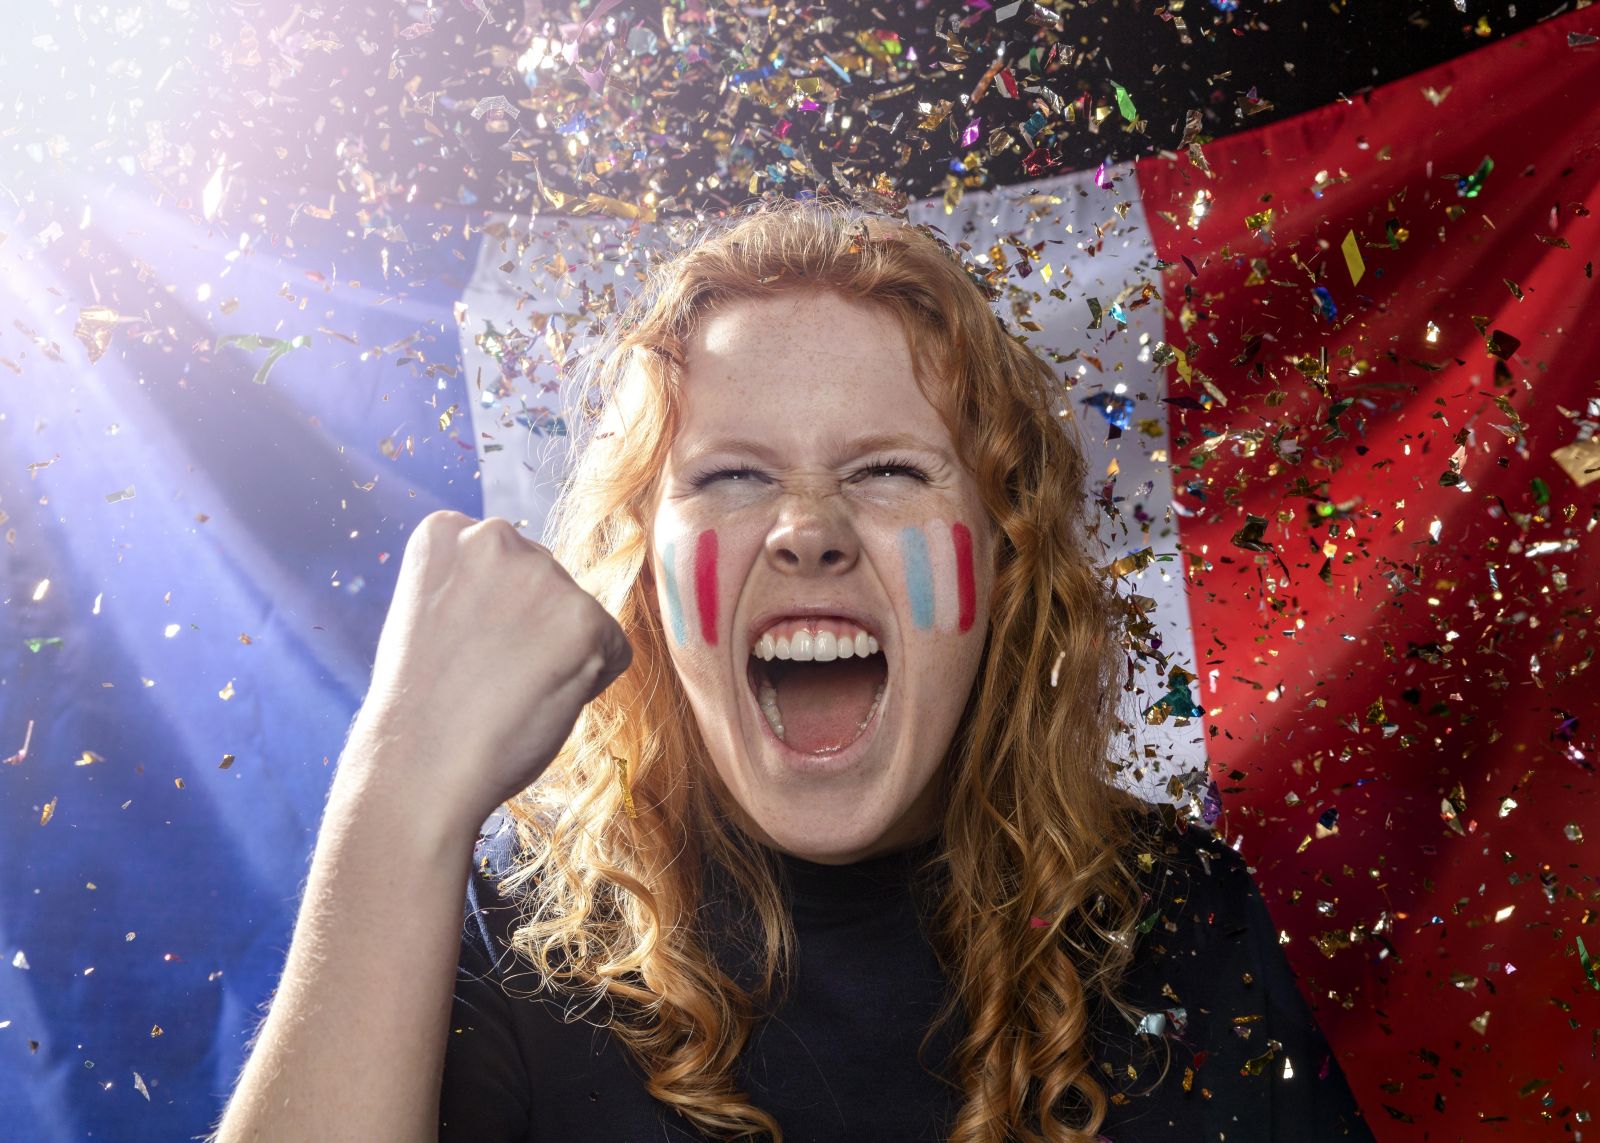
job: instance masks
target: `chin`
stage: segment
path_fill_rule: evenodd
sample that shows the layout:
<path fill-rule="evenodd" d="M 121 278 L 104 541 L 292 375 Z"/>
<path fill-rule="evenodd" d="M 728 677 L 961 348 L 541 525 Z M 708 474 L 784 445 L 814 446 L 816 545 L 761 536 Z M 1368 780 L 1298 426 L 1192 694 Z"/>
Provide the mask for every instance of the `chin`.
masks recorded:
<path fill-rule="evenodd" d="M 825 779 L 815 774 L 797 775 L 782 768 L 776 773 L 762 765 L 741 768 L 735 790 L 723 795 L 731 804 L 733 819 L 749 834 L 763 844 L 796 857 L 821 864 L 847 864 L 901 850 L 934 836 L 938 829 L 934 775 L 916 776 L 907 773 L 895 780 L 892 771 L 895 760 L 885 759 L 883 769 L 863 765 Z M 722 774 L 725 789 L 731 785 Z"/>

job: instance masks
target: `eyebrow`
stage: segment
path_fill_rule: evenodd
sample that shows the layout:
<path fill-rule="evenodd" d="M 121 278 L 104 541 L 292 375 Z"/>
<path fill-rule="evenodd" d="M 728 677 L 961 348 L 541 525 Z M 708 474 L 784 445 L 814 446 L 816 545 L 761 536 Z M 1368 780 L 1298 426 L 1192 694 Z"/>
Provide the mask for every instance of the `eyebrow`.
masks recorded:
<path fill-rule="evenodd" d="M 841 450 L 843 454 L 854 455 L 871 452 L 902 450 L 915 450 L 933 454 L 948 464 L 953 460 L 948 450 L 920 436 L 903 432 L 863 434 L 846 442 Z M 718 437 L 699 443 L 684 455 L 684 464 L 691 464 L 707 455 L 724 452 L 747 453 L 771 463 L 775 455 L 774 450 L 765 442 L 739 437 Z"/>

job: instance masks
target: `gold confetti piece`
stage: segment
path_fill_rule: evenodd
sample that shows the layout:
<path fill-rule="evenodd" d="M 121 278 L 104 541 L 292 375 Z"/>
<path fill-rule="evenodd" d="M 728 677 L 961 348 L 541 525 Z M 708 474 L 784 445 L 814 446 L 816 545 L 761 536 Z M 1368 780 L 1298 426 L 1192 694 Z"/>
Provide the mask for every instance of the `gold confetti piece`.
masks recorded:
<path fill-rule="evenodd" d="M 47 578 L 40 581 L 36 586 L 32 595 L 32 602 L 40 602 L 48 592 L 51 580 Z"/>
<path fill-rule="evenodd" d="M 1600 439 L 1590 439 L 1575 442 L 1553 451 L 1551 455 L 1578 487 L 1583 487 L 1596 480 L 1600 480 Z"/>
<path fill-rule="evenodd" d="M 91 364 L 96 363 L 108 350 L 113 332 L 118 324 L 128 320 L 111 308 L 102 306 L 88 306 L 81 310 L 74 329 L 74 336 L 84 347 Z"/>
<path fill-rule="evenodd" d="M 176 788 L 181 791 L 185 789 L 185 785 L 184 780 L 180 777 L 174 779 Z"/>
<path fill-rule="evenodd" d="M 55 813 L 58 802 L 58 797 L 52 797 L 48 803 L 43 808 L 40 819 L 40 826 L 48 824 L 52 819 Z"/>
<path fill-rule="evenodd" d="M 1470 1022 L 1470 1027 L 1480 1035 L 1486 1035 L 1487 1026 L 1491 1014 L 1489 1010 L 1486 1010 Z"/>
<path fill-rule="evenodd" d="M 1148 567 L 1155 559 L 1152 549 L 1147 547 L 1119 558 L 1111 563 L 1105 570 L 1106 574 L 1119 578 Z"/>
<path fill-rule="evenodd" d="M 235 756 L 232 754 L 225 754 L 222 759 L 218 769 L 228 769 L 235 763 Z"/>
<path fill-rule="evenodd" d="M 100 763 L 105 761 L 104 757 L 99 755 L 94 751 L 85 749 L 79 758 L 74 761 L 75 766 L 80 767 Z"/>
<path fill-rule="evenodd" d="M 637 817 L 636 809 L 631 790 L 631 785 L 629 777 L 629 761 L 623 758 L 612 756 L 617 770 L 618 782 L 622 793 L 625 812 L 630 819 Z"/>
<path fill-rule="evenodd" d="M 235 695 L 234 680 L 230 679 L 228 683 L 218 693 L 218 697 L 224 701 L 231 700 Z"/>
<path fill-rule="evenodd" d="M 1365 265 L 1355 233 L 1352 228 L 1347 234 L 1341 246 L 1341 250 L 1343 254 L 1351 277 L 1352 285 L 1358 285 L 1365 273 Z"/>
<path fill-rule="evenodd" d="M 1584 839 L 1583 831 L 1580 825 L 1574 821 L 1566 824 L 1563 831 L 1566 838 L 1570 841 L 1577 843 L 1582 843 Z"/>
<path fill-rule="evenodd" d="M 152 1039 L 162 1036 L 164 1034 L 164 1030 L 158 1025 L 153 1025 L 150 1034 Z"/>
<path fill-rule="evenodd" d="M 453 404 L 439 415 L 439 427 L 441 431 L 447 430 L 452 422 L 459 408 L 458 404 Z"/>

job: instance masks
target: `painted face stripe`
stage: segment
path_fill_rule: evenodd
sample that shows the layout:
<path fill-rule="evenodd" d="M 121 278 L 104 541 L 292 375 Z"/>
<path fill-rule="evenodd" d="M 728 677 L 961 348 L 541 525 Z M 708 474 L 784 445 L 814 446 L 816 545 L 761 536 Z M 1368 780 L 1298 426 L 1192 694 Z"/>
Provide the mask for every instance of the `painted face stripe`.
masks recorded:
<path fill-rule="evenodd" d="M 668 543 L 664 549 L 661 560 L 665 581 L 664 585 L 670 624 L 674 640 L 680 646 L 684 644 L 686 637 L 686 626 L 679 592 L 676 560 L 677 552 L 675 543 Z"/>
<path fill-rule="evenodd" d="M 958 614 L 957 631 L 964 633 L 971 629 L 975 620 L 976 600 L 972 538 L 969 530 L 963 523 L 957 522 L 951 525 L 951 536 L 955 557 L 958 604 Z"/>
<path fill-rule="evenodd" d="M 914 626 L 920 629 L 929 629 L 933 625 L 935 601 L 926 538 L 921 527 L 907 527 L 901 530 L 900 544 Z"/>
<path fill-rule="evenodd" d="M 696 544 L 694 576 L 695 580 L 696 600 L 702 637 L 708 645 L 715 645 L 717 641 L 717 534 L 713 529 L 699 533 Z"/>
<path fill-rule="evenodd" d="M 928 553 L 933 596 L 933 625 L 940 633 L 954 630 L 957 613 L 955 554 L 951 543 L 949 526 L 938 520 L 927 523 L 921 530 L 924 536 Z"/>

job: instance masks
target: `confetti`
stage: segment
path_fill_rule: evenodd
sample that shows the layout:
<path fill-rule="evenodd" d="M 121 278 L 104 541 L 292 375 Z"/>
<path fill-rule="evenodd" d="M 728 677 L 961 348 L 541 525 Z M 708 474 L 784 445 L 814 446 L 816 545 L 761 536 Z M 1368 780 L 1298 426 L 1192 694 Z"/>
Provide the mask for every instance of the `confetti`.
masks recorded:
<path fill-rule="evenodd" d="M 1494 168 L 1494 162 L 1492 158 L 1486 155 L 1476 170 L 1472 175 L 1462 177 L 1457 180 L 1457 192 L 1459 197 L 1466 198 L 1475 198 L 1479 196 L 1484 188 L 1488 177 Z"/>
<path fill-rule="evenodd" d="M 75 337 L 83 346 L 88 356 L 90 364 L 95 364 L 102 358 L 110 346 L 112 335 L 118 325 L 131 320 L 120 315 L 113 309 L 103 306 L 89 306 L 81 309 L 73 332 Z"/>
<path fill-rule="evenodd" d="M 22 745 L 16 752 L 5 758 L 0 760 L 0 764 L 9 765 L 18 765 L 26 760 L 28 753 L 34 726 L 34 720 L 30 719 L 27 724 Z"/>
<path fill-rule="evenodd" d="M 287 353 L 309 346 L 313 339 L 308 335 L 301 335 L 288 339 L 272 338 L 254 334 L 226 335 L 218 340 L 219 347 L 228 346 L 250 351 L 267 350 L 267 355 L 252 377 L 254 384 L 265 385 L 272 367 Z"/>
<path fill-rule="evenodd" d="M 1346 236 L 1341 245 L 1341 249 L 1350 275 L 1352 285 L 1358 285 L 1365 273 L 1366 268 L 1355 233 L 1352 229 Z"/>
<path fill-rule="evenodd" d="M 620 757 L 613 756 L 618 784 L 622 795 L 624 811 L 630 819 L 637 818 L 637 812 L 632 793 L 628 760 Z"/>
<path fill-rule="evenodd" d="M 1125 88 L 1120 84 L 1113 82 L 1113 88 L 1118 109 L 1123 118 L 1130 124 L 1136 122 L 1138 118 L 1133 100 Z"/>
<path fill-rule="evenodd" d="M 1600 438 L 1574 442 L 1552 451 L 1551 456 L 1578 488 L 1583 487 L 1596 480 L 1600 480 Z"/>
<path fill-rule="evenodd" d="M 521 111 L 510 103 L 506 96 L 496 95 L 477 100 L 471 112 L 471 117 L 475 120 L 482 120 L 485 116 L 508 117 L 515 119 L 520 118 Z"/>
<path fill-rule="evenodd" d="M 1581 936 L 1575 938 L 1577 951 L 1584 975 L 1591 987 L 1600 990 L 1600 974 L 1597 975 L 1596 960 L 1588 951 Z M 21 967 L 26 967 L 26 963 Z"/>
<path fill-rule="evenodd" d="M 1136 403 L 1132 398 L 1114 394 L 1101 392 L 1082 399 L 1082 404 L 1099 412 L 1115 430 L 1127 430 L 1130 426 L 1133 411 L 1136 407 Z"/>

